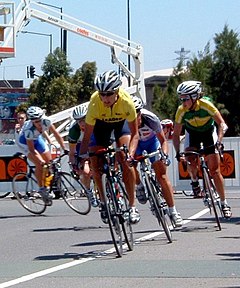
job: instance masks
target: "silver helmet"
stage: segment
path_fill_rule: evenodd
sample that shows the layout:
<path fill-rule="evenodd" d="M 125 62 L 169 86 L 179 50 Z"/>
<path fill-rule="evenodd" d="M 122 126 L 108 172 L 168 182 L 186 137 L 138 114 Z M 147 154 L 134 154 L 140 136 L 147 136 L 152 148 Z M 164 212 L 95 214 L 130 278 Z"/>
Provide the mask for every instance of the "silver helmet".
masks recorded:
<path fill-rule="evenodd" d="M 105 72 L 97 76 L 96 77 L 94 82 L 96 90 L 97 90 L 100 92 L 114 92 L 121 86 L 122 82 L 118 73 L 112 70 Z"/>
<path fill-rule="evenodd" d="M 75 107 L 73 111 L 73 115 L 72 115 L 75 120 L 77 120 L 81 119 L 85 117 L 87 113 L 89 102 L 85 102 L 87 103 L 83 103 Z"/>
<path fill-rule="evenodd" d="M 134 95 L 133 97 L 132 95 L 132 101 L 133 99 L 134 105 L 136 110 L 141 110 L 144 106 L 142 99 L 139 97 Z"/>
<path fill-rule="evenodd" d="M 32 120 L 34 119 L 38 119 L 42 118 L 42 117 L 44 114 L 44 110 L 39 107 L 35 106 L 31 106 L 27 109 L 27 113 L 28 119 Z"/>
<path fill-rule="evenodd" d="M 188 95 L 193 99 L 198 99 L 202 90 L 201 82 L 199 81 L 185 81 L 178 85 L 177 89 L 177 93 L 180 98 L 183 95 Z"/>

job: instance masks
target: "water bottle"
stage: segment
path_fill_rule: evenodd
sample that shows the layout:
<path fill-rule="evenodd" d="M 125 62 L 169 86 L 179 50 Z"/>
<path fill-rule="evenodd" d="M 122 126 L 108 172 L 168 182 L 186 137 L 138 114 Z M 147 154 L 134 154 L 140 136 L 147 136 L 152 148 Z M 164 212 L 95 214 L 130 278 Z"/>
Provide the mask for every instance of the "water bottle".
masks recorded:
<path fill-rule="evenodd" d="M 45 185 L 43 186 L 47 187 L 50 187 L 51 186 L 51 182 L 53 178 L 53 176 L 54 175 L 50 174 L 46 176 L 45 181 Z"/>
<path fill-rule="evenodd" d="M 46 165 L 44 165 L 43 169 L 45 170 L 45 174 L 44 185 L 46 187 L 50 187 L 51 185 L 51 183 L 53 179 L 53 175 L 49 169 L 50 168 Z"/>

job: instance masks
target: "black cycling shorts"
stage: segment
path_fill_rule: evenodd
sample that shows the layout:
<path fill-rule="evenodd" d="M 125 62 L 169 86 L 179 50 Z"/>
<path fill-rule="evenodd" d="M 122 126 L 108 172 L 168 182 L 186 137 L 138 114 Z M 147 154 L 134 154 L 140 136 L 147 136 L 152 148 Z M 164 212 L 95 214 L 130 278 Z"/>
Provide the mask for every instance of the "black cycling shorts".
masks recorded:
<path fill-rule="evenodd" d="M 213 128 L 212 128 L 207 131 L 203 132 L 187 131 L 186 134 L 185 144 L 185 148 L 189 147 L 193 147 L 197 149 L 198 151 L 200 148 L 200 144 L 202 141 L 204 148 L 206 148 L 205 152 L 207 152 L 204 154 L 211 154 L 216 153 L 216 150 L 214 144 L 216 144 L 217 140 L 217 136 L 216 127 L 215 127 Z"/>
<path fill-rule="evenodd" d="M 128 124 L 129 123 L 125 120 L 119 122 L 109 123 L 106 122 L 101 120 L 96 120 L 93 133 L 94 135 L 94 139 L 91 139 L 90 145 L 88 146 L 101 146 L 106 147 L 110 145 L 112 140 L 118 141 L 119 138 L 124 135 L 130 135 L 131 133 Z M 112 139 L 113 137 L 114 135 L 114 139 Z"/>

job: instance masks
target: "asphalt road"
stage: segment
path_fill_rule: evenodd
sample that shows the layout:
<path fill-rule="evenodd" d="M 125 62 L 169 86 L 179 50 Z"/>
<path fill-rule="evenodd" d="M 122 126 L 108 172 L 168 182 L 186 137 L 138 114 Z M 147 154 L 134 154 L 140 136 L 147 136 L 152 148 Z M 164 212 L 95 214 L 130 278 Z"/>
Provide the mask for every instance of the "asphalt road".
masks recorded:
<path fill-rule="evenodd" d="M 71 288 L 80 287 L 148 287 L 180 288 L 193 287 L 240 287 L 240 225 L 240 197 L 239 192 L 227 192 L 230 206 L 232 206 L 233 216 L 230 221 L 222 220 L 222 231 L 217 231 L 214 219 L 205 208 L 201 199 L 190 199 L 181 194 L 176 194 L 175 197 L 178 209 L 184 219 L 184 224 L 183 228 L 173 232 L 173 243 L 169 244 L 156 220 L 151 214 L 147 205 L 138 205 L 141 215 L 141 222 L 134 226 L 134 234 L 135 244 L 132 253 L 126 250 L 122 258 L 117 258 L 111 242 L 108 226 L 103 224 L 100 219 L 98 211 L 95 207 L 87 216 L 79 215 L 70 210 L 62 200 L 54 200 L 53 206 L 48 208 L 43 216 L 35 216 L 24 210 L 17 201 L 10 198 L 0 199 L 0 288 L 7 287 L 26 288 L 56 287 L 60 288 L 67 287 Z"/>

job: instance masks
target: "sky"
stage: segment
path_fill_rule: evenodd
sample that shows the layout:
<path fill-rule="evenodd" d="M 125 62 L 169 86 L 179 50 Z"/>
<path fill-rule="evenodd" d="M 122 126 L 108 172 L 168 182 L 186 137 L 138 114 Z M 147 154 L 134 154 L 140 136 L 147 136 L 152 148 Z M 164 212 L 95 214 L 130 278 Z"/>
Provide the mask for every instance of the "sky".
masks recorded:
<path fill-rule="evenodd" d="M 130 39 L 143 47 L 144 55 L 144 71 L 150 71 L 170 68 L 176 66 L 179 55 L 175 52 L 183 49 L 190 52 L 186 55 L 191 58 L 204 48 L 210 41 L 210 49 L 214 51 L 214 37 L 216 33 L 222 33 L 225 24 L 236 32 L 240 34 L 240 0 L 235 0 L 129 0 L 130 6 Z M 60 45 L 60 28 L 32 18 L 27 26 L 22 29 L 29 32 L 47 34 L 41 35 L 18 33 L 16 40 L 16 57 L 3 60 L 0 66 L 0 79 L 11 80 L 23 80 L 25 88 L 29 86 L 32 80 L 27 78 L 26 67 L 32 65 L 36 67 L 36 74 L 42 75 L 41 67 L 50 50 L 50 43 L 52 38 L 53 50 Z M 127 0 L 48 0 L 40 2 L 58 7 L 53 9 L 56 13 L 62 9 L 63 13 L 82 21 L 120 36 L 124 38 L 128 38 L 127 11 Z M 96 61 L 99 73 L 111 69 L 118 69 L 111 62 L 110 48 L 78 35 L 68 32 L 67 47 L 67 56 L 74 71 L 79 68 L 87 61 Z M 21 0 L 15 1 L 16 8 Z"/>

